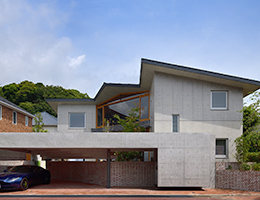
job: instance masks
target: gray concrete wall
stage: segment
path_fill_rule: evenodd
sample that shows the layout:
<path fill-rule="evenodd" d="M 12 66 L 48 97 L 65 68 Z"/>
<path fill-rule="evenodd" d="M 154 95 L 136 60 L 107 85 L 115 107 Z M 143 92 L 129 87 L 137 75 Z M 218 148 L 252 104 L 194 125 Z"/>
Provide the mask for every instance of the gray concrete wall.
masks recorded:
<path fill-rule="evenodd" d="M 96 106 L 94 105 L 59 105 L 58 108 L 58 129 L 57 127 L 58 132 L 91 132 L 91 128 L 97 127 L 96 126 Z M 70 128 L 69 125 L 69 113 L 71 112 L 82 112 L 86 113 L 86 127 L 84 128 Z"/>
<path fill-rule="evenodd" d="M 215 188 L 215 137 L 212 135 L 196 133 L 190 134 L 185 134 L 179 133 L 160 138 L 160 144 L 161 148 L 158 149 L 158 186 L 163 187 L 199 187 L 197 186 Z"/>
<path fill-rule="evenodd" d="M 229 143 L 228 148 L 228 159 L 217 159 L 217 161 L 235 161 L 234 155 L 235 153 L 235 147 L 234 140 L 242 134 L 242 113 L 238 112 L 243 106 L 243 93 L 242 89 L 227 86 L 219 84 L 215 84 L 207 82 L 176 76 L 160 73 L 155 73 L 153 83 L 154 109 L 153 128 L 154 132 L 172 132 L 172 115 L 177 113 L 180 117 L 180 132 L 202 132 L 215 134 L 217 138 L 228 139 Z M 228 110 L 211 110 L 210 104 L 211 98 L 211 90 L 224 90 L 228 91 Z"/>
<path fill-rule="evenodd" d="M 58 149 L 60 154 L 63 148 L 71 148 L 71 150 L 79 148 L 89 149 L 93 151 L 98 148 L 109 149 L 115 150 L 120 149 L 137 150 L 158 149 L 158 187 L 171 187 L 175 186 L 182 187 L 187 187 L 191 186 L 213 188 L 215 183 L 215 139 L 214 135 L 203 133 L 146 133 L 88 133 L 76 132 L 74 133 L 0 133 L 0 148 L 17 148 L 29 151 L 39 154 L 46 152 L 50 155 L 51 153 L 56 154 Z M 63 152 L 69 157 L 70 151 Z M 78 152 L 80 157 L 82 154 L 82 150 Z"/>

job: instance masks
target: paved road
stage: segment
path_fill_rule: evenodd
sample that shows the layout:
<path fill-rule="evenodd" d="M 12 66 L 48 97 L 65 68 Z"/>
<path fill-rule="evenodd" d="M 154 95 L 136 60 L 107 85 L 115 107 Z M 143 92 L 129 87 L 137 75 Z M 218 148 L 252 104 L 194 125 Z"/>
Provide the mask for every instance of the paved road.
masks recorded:
<path fill-rule="evenodd" d="M 86 200 L 84 199 L 91 200 L 115 200 L 113 199 L 120 200 L 166 200 L 260 200 L 260 196 L 222 196 L 218 197 L 166 197 L 168 198 L 160 197 L 161 198 L 157 197 L 156 198 L 150 197 L 151 198 L 147 197 L 114 197 L 1 197 L 3 198 L 0 197 L 1 200 Z"/>
<path fill-rule="evenodd" d="M 50 197 L 44 198 L 46 197 L 40 198 L 41 197 L 33 198 L 35 197 L 21 198 L 13 198 L 7 197 L 9 198 L 1 198 L 1 200 L 86 200 L 84 199 L 91 200 L 149 200 L 147 199 L 152 200 L 221 200 L 217 198 L 203 197 L 199 197 L 181 198 L 170 198 L 172 197 L 166 198 L 151 198 L 133 197 L 127 197 L 123 198 L 119 197 L 99 197 L 101 198 L 95 197 L 74 197 L 76 198 L 68 197 L 57 197 L 59 198 L 54 197 Z"/>

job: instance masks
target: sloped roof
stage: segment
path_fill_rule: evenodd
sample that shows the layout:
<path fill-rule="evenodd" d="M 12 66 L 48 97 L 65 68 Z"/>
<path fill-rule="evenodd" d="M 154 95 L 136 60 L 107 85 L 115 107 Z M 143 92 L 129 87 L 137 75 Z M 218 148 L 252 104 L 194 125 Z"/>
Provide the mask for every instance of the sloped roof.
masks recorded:
<path fill-rule="evenodd" d="M 0 105 L 2 105 L 11 109 L 15 111 L 23 114 L 29 117 L 33 118 L 34 116 L 34 115 L 23 109 L 15 104 L 0 96 Z"/>
<path fill-rule="evenodd" d="M 41 112 L 41 114 L 43 118 L 44 127 L 45 126 L 57 126 L 57 118 L 44 111 L 45 112 Z M 35 125 L 35 121 L 33 119 L 32 125 Z"/>
<path fill-rule="evenodd" d="M 149 91 L 152 83 L 153 77 L 155 72 L 159 72 L 183 77 L 188 78 L 210 82 L 220 84 L 231 86 L 243 89 L 243 95 L 244 97 L 260 88 L 260 81 L 253 80 L 234 76 L 204 70 L 183 66 L 141 58 L 141 65 L 140 80 L 139 84 L 131 84 L 109 83 L 103 83 L 103 84 L 94 99 L 47 99 L 47 101 L 56 113 L 58 104 L 75 105 L 80 105 L 84 104 L 89 105 L 97 105 L 121 93 L 129 93 L 145 91 Z"/>

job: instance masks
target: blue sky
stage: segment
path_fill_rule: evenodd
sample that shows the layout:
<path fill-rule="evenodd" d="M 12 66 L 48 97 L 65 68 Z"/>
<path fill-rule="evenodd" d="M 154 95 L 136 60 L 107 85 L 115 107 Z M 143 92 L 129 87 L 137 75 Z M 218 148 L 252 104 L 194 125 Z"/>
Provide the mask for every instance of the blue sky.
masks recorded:
<path fill-rule="evenodd" d="M 103 82 L 124 83 L 139 83 L 141 57 L 145 58 L 207 70 L 253 79 L 260 80 L 260 0 L 254 0 L 159 0 L 58 0 L 54 1 L 42 0 L 0 0 L 0 84 L 4 85 L 14 82 L 18 83 L 24 80 L 39 82 L 50 85 L 59 85 L 66 88 L 75 89 L 94 97 L 101 86 Z"/>

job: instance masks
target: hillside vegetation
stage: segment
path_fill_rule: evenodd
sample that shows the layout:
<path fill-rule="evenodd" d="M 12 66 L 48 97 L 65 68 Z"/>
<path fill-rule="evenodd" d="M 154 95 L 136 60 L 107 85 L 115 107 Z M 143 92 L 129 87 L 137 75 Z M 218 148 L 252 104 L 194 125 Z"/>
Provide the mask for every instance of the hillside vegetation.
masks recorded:
<path fill-rule="evenodd" d="M 41 83 L 35 83 L 28 81 L 24 81 L 18 84 L 14 83 L 6 85 L 0 87 L 0 96 L 1 96 L 33 114 L 45 111 L 54 116 L 56 116 L 56 114 L 49 105 L 46 101 L 46 99 L 55 99 L 59 98 L 72 99 L 77 99 L 90 98 L 85 92 L 85 94 L 81 93 L 77 90 L 71 89 L 65 89 L 60 86 L 45 85 Z"/>

